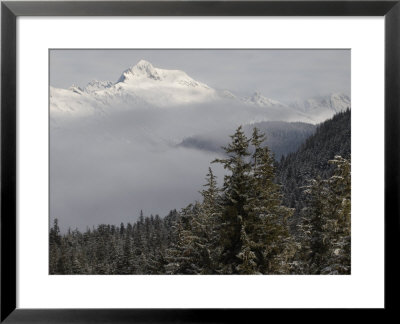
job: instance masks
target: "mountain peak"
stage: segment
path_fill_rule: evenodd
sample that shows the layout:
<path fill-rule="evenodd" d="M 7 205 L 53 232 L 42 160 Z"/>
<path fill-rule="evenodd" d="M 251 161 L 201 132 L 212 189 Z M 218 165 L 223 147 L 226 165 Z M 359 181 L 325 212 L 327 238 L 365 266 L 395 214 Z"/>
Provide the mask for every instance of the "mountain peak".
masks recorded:
<path fill-rule="evenodd" d="M 137 67 L 139 69 L 143 69 L 154 68 L 153 65 L 149 62 L 143 59 L 142 59 L 134 66 Z"/>
<path fill-rule="evenodd" d="M 161 78 L 157 70 L 151 63 L 147 61 L 142 59 L 134 66 L 124 71 L 121 76 L 117 82 L 124 82 L 132 79 L 141 78 L 146 78 L 154 80 L 161 80 Z"/>
<path fill-rule="evenodd" d="M 252 96 L 248 98 L 245 98 L 245 102 L 246 102 L 257 105 L 258 106 L 265 106 L 269 107 L 274 106 L 281 106 L 283 105 L 279 102 L 275 100 L 268 98 L 264 96 L 258 91 L 255 91 Z"/>

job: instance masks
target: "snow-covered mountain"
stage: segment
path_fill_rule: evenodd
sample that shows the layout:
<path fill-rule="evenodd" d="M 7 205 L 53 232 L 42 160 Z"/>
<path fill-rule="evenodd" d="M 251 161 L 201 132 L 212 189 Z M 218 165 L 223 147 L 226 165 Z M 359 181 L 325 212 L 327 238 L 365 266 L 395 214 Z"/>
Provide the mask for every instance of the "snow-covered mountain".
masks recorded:
<path fill-rule="evenodd" d="M 206 102 L 218 98 L 217 92 L 205 84 L 197 81 L 188 76 L 185 72 L 178 70 L 167 70 L 153 67 L 153 65 L 145 60 L 141 60 L 134 66 L 124 71 L 116 84 L 120 87 L 120 90 L 129 93 L 134 93 L 148 103 L 161 107 L 165 106 L 189 104 Z"/>
<path fill-rule="evenodd" d="M 315 97 L 302 101 L 298 100 L 290 104 L 291 107 L 306 114 L 322 121 L 327 119 L 331 117 L 335 114 L 346 109 L 351 107 L 351 100 L 349 96 L 341 93 L 335 93 L 325 96 L 321 96 Z"/>
<path fill-rule="evenodd" d="M 243 101 L 248 104 L 252 104 L 261 107 L 285 107 L 285 105 L 284 104 L 272 99 L 268 98 L 264 96 L 259 92 L 257 91 L 258 92 L 254 92 L 252 96 L 243 98 Z"/>
<path fill-rule="evenodd" d="M 323 108 L 331 110 L 336 113 L 344 110 L 350 107 L 351 104 L 350 97 L 344 94 L 339 93 L 335 93 L 327 96 L 320 96 L 311 98 L 304 101 L 297 101 L 293 103 L 293 107 L 305 112 L 309 112 Z"/>
<path fill-rule="evenodd" d="M 86 87 L 82 90 L 88 93 L 92 93 L 97 91 L 106 89 L 111 87 L 114 84 L 110 81 L 102 81 L 94 80 L 92 81 L 86 85 Z"/>
<path fill-rule="evenodd" d="M 203 83 L 195 80 L 182 71 L 178 70 L 168 70 L 155 67 L 150 63 L 142 59 L 135 65 L 124 71 L 116 82 L 94 80 L 82 88 L 75 86 L 65 89 L 50 87 L 50 108 L 52 121 L 64 117 L 80 117 L 90 115 L 104 115 L 116 110 L 130 110 L 140 107 L 155 107 L 165 109 L 169 107 L 178 108 L 184 108 L 195 105 L 213 105 L 216 109 L 224 105 L 230 105 L 243 110 L 254 110 L 258 118 L 242 121 L 246 123 L 266 120 L 299 121 L 313 123 L 318 123 L 330 117 L 335 113 L 350 106 L 350 99 L 347 95 L 336 94 L 325 97 L 314 98 L 288 105 L 264 96 L 259 91 L 248 97 L 240 97 L 228 90 L 214 89 Z"/>
<path fill-rule="evenodd" d="M 50 87 L 50 105 L 52 114 L 57 115 L 62 114 L 77 115 L 81 116 L 95 113 L 104 112 L 117 108 L 134 108 L 135 105 L 150 105 L 158 107 L 179 106 L 190 104 L 203 103 L 213 101 L 226 96 L 222 96 L 215 90 L 203 83 L 197 81 L 188 76 L 185 72 L 177 70 L 167 70 L 153 67 L 153 65 L 145 60 L 141 60 L 134 66 L 124 71 L 117 82 L 113 83 L 109 81 L 99 81 L 95 80 L 91 82 L 83 89 L 73 86 L 66 90 Z"/>

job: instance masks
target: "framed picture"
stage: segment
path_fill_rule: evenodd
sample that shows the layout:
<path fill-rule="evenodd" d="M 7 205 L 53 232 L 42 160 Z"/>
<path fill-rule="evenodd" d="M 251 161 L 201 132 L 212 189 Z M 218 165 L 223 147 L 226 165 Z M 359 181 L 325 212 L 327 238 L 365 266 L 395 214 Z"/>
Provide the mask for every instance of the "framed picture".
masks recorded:
<path fill-rule="evenodd" d="M 273 308 L 371 308 L 391 310 L 396 306 L 391 296 L 399 284 L 390 256 L 398 243 L 399 87 L 400 4 L 396 1 L 259 1 L 251 2 L 231 1 L 24 2 L 2 1 L 1 182 L 1 322 L 139 322 L 143 321 L 224 322 Z"/>

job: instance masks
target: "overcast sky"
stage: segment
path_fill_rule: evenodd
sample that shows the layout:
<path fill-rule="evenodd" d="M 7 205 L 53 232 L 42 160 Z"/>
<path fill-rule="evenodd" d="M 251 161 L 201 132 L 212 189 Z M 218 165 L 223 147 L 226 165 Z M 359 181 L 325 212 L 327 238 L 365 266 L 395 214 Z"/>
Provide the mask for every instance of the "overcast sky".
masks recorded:
<path fill-rule="evenodd" d="M 334 92 L 342 92 L 350 96 L 350 76 L 351 54 L 350 50 L 50 50 L 50 85 L 62 88 L 68 88 L 73 84 L 83 87 L 93 79 L 101 80 L 116 81 L 124 70 L 134 65 L 141 59 L 149 61 L 156 67 L 167 69 L 177 69 L 185 71 L 189 76 L 214 88 L 230 90 L 238 95 L 249 95 L 256 91 L 261 92 L 264 96 L 285 102 L 295 99 L 304 99 L 319 95 L 324 95 Z"/>

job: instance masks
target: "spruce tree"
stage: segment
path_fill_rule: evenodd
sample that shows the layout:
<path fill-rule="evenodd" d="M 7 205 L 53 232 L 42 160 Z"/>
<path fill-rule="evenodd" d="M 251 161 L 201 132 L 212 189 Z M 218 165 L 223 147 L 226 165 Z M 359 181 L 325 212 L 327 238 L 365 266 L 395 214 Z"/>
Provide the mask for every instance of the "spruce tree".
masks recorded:
<path fill-rule="evenodd" d="M 334 160 L 328 161 L 332 164 L 336 166 L 333 176 L 326 180 L 318 179 L 312 180 L 306 191 L 309 196 L 309 200 L 308 207 L 303 210 L 303 215 L 302 222 L 299 226 L 301 230 L 300 242 L 302 247 L 299 264 L 301 265 L 301 270 L 314 274 L 349 274 L 351 269 L 350 262 L 350 237 L 351 231 L 350 220 L 351 188 L 351 166 L 350 161 L 339 156 L 335 156 Z"/>
<path fill-rule="evenodd" d="M 242 225 L 240 219 L 247 219 L 247 212 L 245 207 L 248 203 L 249 193 L 251 183 L 250 178 L 251 165 L 248 159 L 250 155 L 248 150 L 250 141 L 245 135 L 240 125 L 231 137 L 232 141 L 228 146 L 224 148 L 227 158 L 223 159 L 217 159 L 213 162 L 221 163 L 230 173 L 224 177 L 224 182 L 222 198 L 221 231 L 221 248 L 222 248 L 220 261 L 222 266 L 221 272 L 227 274 L 238 273 L 237 266 L 242 262 L 238 255 L 240 253 L 242 245 L 241 233 Z"/>
<path fill-rule="evenodd" d="M 328 249 L 327 242 L 324 237 L 325 227 L 328 215 L 330 214 L 328 201 L 330 193 L 326 185 L 326 181 L 319 178 L 310 180 L 310 185 L 307 186 L 305 192 L 308 196 L 308 206 L 302 210 L 302 221 L 299 227 L 301 231 L 301 246 L 300 257 L 301 267 L 305 272 L 313 274 L 320 274 L 325 260 L 328 253 Z"/>
<path fill-rule="evenodd" d="M 168 263 L 165 267 L 167 274 L 197 274 L 201 272 L 201 265 L 199 261 L 201 260 L 200 250 L 198 245 L 199 239 L 195 234 L 193 227 L 193 219 L 197 210 L 196 206 L 190 204 L 180 212 L 180 216 L 177 222 L 174 226 L 174 239 L 171 243 L 171 247 L 166 251 L 166 259 Z"/>
<path fill-rule="evenodd" d="M 264 134 L 260 134 L 257 128 L 254 128 L 251 143 L 253 145 L 252 164 L 252 174 L 250 192 L 250 197 L 246 206 L 248 214 L 245 224 L 246 233 L 251 247 L 257 258 L 258 272 L 265 273 L 287 273 L 290 269 L 290 262 L 295 250 L 294 243 L 291 239 L 287 223 L 287 219 L 293 214 L 292 210 L 282 205 L 282 196 L 280 188 L 275 182 L 275 178 L 274 159 L 268 147 L 262 145 L 265 140 Z"/>
<path fill-rule="evenodd" d="M 220 267 L 219 262 L 219 258 L 221 253 L 220 242 L 220 229 L 221 217 L 220 194 L 220 190 L 217 186 L 216 178 L 213 173 L 210 167 L 206 179 L 205 190 L 200 191 L 203 198 L 202 203 L 196 205 L 197 209 L 192 220 L 192 240 L 195 240 L 200 259 L 198 260 L 201 270 L 201 274 L 213 274 L 218 273 Z"/>

